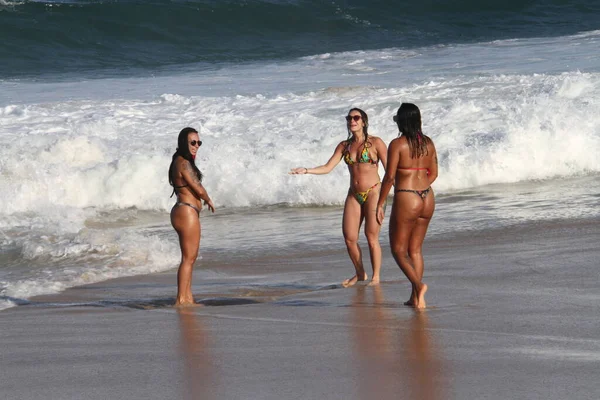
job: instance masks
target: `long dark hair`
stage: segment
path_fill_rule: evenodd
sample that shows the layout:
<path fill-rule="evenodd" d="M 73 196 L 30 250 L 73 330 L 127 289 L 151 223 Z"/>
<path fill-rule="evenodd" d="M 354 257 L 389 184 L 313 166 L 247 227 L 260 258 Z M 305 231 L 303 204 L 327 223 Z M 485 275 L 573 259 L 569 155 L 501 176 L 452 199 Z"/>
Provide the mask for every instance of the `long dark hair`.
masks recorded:
<path fill-rule="evenodd" d="M 199 169 L 195 165 L 193 157 L 189 150 L 188 137 L 189 133 L 198 133 L 198 131 L 190 127 L 186 127 L 180 131 L 177 142 L 178 146 L 175 153 L 173 155 L 171 164 L 169 168 L 168 179 L 169 177 L 169 182 L 173 187 L 173 177 L 175 161 L 178 156 L 182 157 L 189 162 L 196 174 L 200 182 L 202 181 L 203 175 Z"/>
<path fill-rule="evenodd" d="M 368 137 L 368 116 L 364 110 L 357 108 L 353 108 L 348 111 L 349 116 L 352 111 L 356 111 L 359 112 L 364 123 L 363 132 L 365 137 L 364 139 L 365 147 L 367 147 Z M 354 139 L 349 127 L 347 127 L 348 135 L 347 142 L 349 143 L 353 141 Z"/>
<path fill-rule="evenodd" d="M 431 142 L 431 139 L 422 133 L 422 129 L 421 114 L 419 108 L 415 105 L 411 103 L 402 103 L 398 110 L 395 118 L 400 134 L 406 137 L 410 148 L 411 158 L 418 158 L 428 153 L 427 145 Z"/>

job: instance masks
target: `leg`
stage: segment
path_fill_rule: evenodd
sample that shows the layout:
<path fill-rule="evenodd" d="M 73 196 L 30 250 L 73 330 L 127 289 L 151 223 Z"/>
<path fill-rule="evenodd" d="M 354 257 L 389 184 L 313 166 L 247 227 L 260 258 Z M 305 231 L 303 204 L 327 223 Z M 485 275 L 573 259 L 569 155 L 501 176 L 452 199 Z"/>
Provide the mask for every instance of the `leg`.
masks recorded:
<path fill-rule="evenodd" d="M 379 238 L 380 231 L 381 227 L 378 223 L 376 217 L 376 208 L 381 185 L 379 185 L 371 191 L 367 200 L 362 206 L 364 217 L 365 215 L 365 227 L 364 231 L 368 242 L 373 273 L 369 286 L 379 284 L 380 280 L 380 273 L 382 257 L 382 253 Z"/>
<path fill-rule="evenodd" d="M 395 194 L 394 201 L 390 218 L 390 244 L 393 256 L 400 268 L 412 284 L 415 295 L 414 307 L 423 308 L 425 307 L 424 295 L 427 289 L 426 285 L 422 283 L 420 278 L 417 274 L 413 261 L 408 253 L 410 239 L 417 224 L 418 217 L 422 214 L 423 202 L 420 197 L 408 192 L 400 192 Z"/>
<path fill-rule="evenodd" d="M 416 225 L 410 238 L 408 253 L 412 260 L 419 279 L 422 280 L 424 267 L 424 263 L 422 253 L 422 245 L 431 219 L 435 208 L 435 199 L 432 191 L 431 191 L 424 200 L 423 209 L 421 214 L 417 219 Z"/>
<path fill-rule="evenodd" d="M 171 221 L 172 225 L 178 234 L 182 256 L 177 275 L 178 291 L 175 305 L 180 306 L 193 305 L 194 301 L 191 288 L 192 279 L 193 265 L 196 260 L 198 254 L 201 231 L 200 222 L 196 211 L 190 207 L 184 206 L 174 206 L 171 212 Z"/>
<path fill-rule="evenodd" d="M 408 254 L 412 262 L 418 280 L 422 281 L 424 269 L 424 262 L 422 254 L 422 245 L 430 220 L 429 218 L 418 217 L 415 224 L 412 234 L 409 240 Z M 413 284 L 413 289 L 409 300 L 404 303 L 405 305 L 412 306 L 416 303 L 416 292 Z"/>
<path fill-rule="evenodd" d="M 424 262 L 422 252 L 422 246 L 427 230 L 435 209 L 435 199 L 432 189 L 423 201 L 423 209 L 420 216 L 417 219 L 416 224 L 409 241 L 408 253 L 413 263 L 419 281 L 422 281 L 424 270 Z M 405 303 L 405 305 L 413 305 L 416 295 L 413 289 L 410 300 Z"/>
<path fill-rule="evenodd" d="M 346 199 L 343 217 L 343 233 L 348 253 L 355 268 L 355 275 L 352 277 L 343 281 L 342 284 L 345 287 L 351 286 L 355 284 L 359 281 L 363 281 L 367 279 L 367 275 L 364 270 L 362 259 L 362 253 L 358 243 L 359 233 L 363 218 L 361 207 L 357 200 L 356 200 L 350 192 Z"/>

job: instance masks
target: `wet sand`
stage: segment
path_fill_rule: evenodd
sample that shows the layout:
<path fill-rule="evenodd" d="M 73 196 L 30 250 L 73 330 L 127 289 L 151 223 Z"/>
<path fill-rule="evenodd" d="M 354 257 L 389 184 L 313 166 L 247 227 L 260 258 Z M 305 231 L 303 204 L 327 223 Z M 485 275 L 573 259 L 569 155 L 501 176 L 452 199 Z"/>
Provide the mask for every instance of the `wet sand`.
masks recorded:
<path fill-rule="evenodd" d="M 35 298 L 29 303 L 0 312 L 2 399 L 98 399 L 117 398 L 140 399 L 374 399 L 591 399 L 600 397 L 597 372 L 600 365 L 598 261 L 600 257 L 600 219 L 547 222 L 427 240 L 425 249 L 428 310 L 418 312 L 402 305 L 410 293 L 410 286 L 392 260 L 386 245 L 381 285 L 374 287 L 360 285 L 345 289 L 338 285 L 352 271 L 344 251 L 305 256 L 256 258 L 240 264 L 213 266 L 210 271 L 194 273 L 194 292 L 202 307 L 178 310 L 173 308 L 175 272 L 115 280 L 68 290 L 62 294 Z"/>

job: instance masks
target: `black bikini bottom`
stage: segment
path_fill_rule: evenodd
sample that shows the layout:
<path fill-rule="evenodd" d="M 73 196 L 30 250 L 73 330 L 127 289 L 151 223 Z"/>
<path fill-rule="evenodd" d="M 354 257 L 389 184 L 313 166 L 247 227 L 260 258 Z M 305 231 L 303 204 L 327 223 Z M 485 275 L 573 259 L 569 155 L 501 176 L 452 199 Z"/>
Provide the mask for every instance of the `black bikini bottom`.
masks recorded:
<path fill-rule="evenodd" d="M 185 202 L 178 202 L 174 205 L 176 206 L 180 206 L 183 205 L 188 206 L 194 209 L 198 213 L 198 217 L 200 214 L 200 209 L 197 207 L 189 203 Z"/>
<path fill-rule="evenodd" d="M 408 192 L 416 194 L 417 194 L 423 201 L 429 192 L 430 192 L 431 188 L 430 186 L 429 188 L 428 188 L 424 190 L 416 190 L 404 189 L 400 189 L 396 190 L 396 193 L 401 192 Z"/>

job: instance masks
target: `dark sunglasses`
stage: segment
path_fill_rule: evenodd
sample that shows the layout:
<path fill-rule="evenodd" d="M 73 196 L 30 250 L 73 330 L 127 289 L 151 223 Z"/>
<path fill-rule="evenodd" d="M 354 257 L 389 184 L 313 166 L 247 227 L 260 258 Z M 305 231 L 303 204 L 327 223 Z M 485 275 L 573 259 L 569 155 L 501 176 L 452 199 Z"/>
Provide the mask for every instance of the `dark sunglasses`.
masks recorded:
<path fill-rule="evenodd" d="M 396 122 L 398 122 L 398 116 L 396 115 L 393 116 L 393 121 Z"/>
<path fill-rule="evenodd" d="M 346 116 L 345 118 L 347 122 L 351 122 L 349 121 L 353 120 L 357 122 L 357 121 L 361 120 L 362 117 L 359 115 L 355 115 L 351 116 Z"/>
<path fill-rule="evenodd" d="M 188 143 L 192 146 L 196 146 L 196 144 L 197 144 L 199 148 L 202 144 L 202 141 L 200 140 L 197 141 L 193 140 L 192 141 Z"/>

